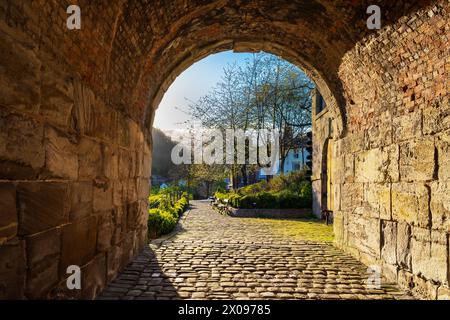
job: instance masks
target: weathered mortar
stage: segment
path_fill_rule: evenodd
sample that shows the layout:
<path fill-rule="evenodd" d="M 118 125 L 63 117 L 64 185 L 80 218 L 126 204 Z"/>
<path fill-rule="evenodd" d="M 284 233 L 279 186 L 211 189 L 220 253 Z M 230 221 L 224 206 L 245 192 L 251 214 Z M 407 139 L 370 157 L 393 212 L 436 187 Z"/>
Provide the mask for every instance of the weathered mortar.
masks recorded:
<path fill-rule="evenodd" d="M 335 177 L 335 191 L 339 196 L 340 203 L 336 205 L 335 218 L 336 245 L 353 254 L 367 264 L 382 265 L 384 276 L 401 284 L 421 296 L 433 298 L 449 298 L 449 264 L 450 188 L 448 190 L 450 117 L 449 93 L 450 85 L 450 25 L 448 20 L 450 9 L 449 2 L 445 2 L 402 18 L 395 24 L 388 27 L 360 42 L 344 56 L 339 72 L 348 101 L 353 101 L 347 105 L 348 133 L 346 137 L 337 141 Z"/>

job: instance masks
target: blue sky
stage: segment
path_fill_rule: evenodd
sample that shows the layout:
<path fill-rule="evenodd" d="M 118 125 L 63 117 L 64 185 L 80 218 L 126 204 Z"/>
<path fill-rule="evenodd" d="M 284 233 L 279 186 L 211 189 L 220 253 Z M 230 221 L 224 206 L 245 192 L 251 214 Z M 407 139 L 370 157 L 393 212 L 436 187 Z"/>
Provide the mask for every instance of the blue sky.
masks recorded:
<path fill-rule="evenodd" d="M 252 53 L 235 53 L 231 51 L 227 51 L 211 55 L 194 64 L 182 73 L 172 84 L 164 96 L 156 112 L 154 126 L 166 131 L 181 128 L 180 124 L 189 119 L 189 117 L 186 113 L 188 110 L 189 100 L 196 101 L 202 96 L 208 93 L 215 84 L 220 81 L 223 72 L 223 68 L 229 63 L 244 64 L 246 59 L 251 57 Z"/>

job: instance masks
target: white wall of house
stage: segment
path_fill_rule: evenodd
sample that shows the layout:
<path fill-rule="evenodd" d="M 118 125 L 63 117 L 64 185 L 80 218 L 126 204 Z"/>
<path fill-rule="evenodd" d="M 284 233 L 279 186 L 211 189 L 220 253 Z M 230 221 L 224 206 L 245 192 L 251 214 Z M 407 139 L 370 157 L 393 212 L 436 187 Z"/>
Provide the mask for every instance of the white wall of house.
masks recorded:
<path fill-rule="evenodd" d="M 287 157 L 285 161 L 284 172 L 284 174 L 288 174 L 289 172 L 301 170 L 305 164 L 308 154 L 309 154 L 307 150 L 303 148 L 299 148 L 294 150 L 290 150 Z M 266 177 L 260 169 L 259 175 L 259 179 L 263 179 Z M 280 168 L 278 168 L 278 171 L 276 175 L 280 175 L 281 171 L 281 162 L 280 164 Z"/>

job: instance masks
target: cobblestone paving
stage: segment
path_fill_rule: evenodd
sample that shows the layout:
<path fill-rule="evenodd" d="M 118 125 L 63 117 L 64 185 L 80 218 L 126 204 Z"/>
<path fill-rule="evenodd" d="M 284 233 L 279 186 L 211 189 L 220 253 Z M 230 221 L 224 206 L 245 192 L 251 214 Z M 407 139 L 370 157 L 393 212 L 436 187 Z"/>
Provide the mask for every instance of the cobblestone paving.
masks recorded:
<path fill-rule="evenodd" d="M 367 267 L 335 248 L 330 243 L 301 240 L 273 231 L 272 224 L 262 219 L 246 219 L 223 216 L 212 210 L 206 202 L 193 201 L 192 210 L 184 215 L 178 227 L 178 233 L 170 238 L 156 240 L 135 259 L 122 273 L 119 277 L 104 290 L 99 299 L 408 299 L 408 295 L 400 290 L 393 284 L 384 283 L 380 289 L 371 289 L 366 286 Z"/>

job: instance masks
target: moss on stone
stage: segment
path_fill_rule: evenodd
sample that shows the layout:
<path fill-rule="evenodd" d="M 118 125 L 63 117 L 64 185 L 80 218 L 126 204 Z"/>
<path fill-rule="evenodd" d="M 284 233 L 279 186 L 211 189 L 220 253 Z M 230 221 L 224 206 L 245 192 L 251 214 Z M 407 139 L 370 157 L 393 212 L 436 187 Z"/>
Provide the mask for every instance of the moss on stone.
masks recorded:
<path fill-rule="evenodd" d="M 334 238 L 333 229 L 333 225 L 326 225 L 324 221 L 313 219 L 297 219 L 293 220 L 281 219 L 251 218 L 244 218 L 248 220 L 248 222 L 260 224 L 274 236 L 286 236 L 293 240 L 302 240 L 326 242 L 332 242 Z"/>

